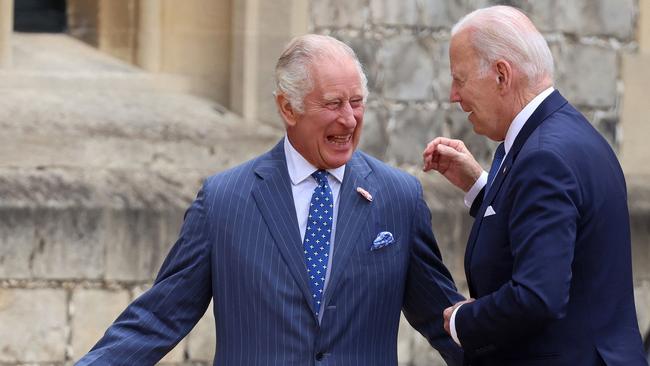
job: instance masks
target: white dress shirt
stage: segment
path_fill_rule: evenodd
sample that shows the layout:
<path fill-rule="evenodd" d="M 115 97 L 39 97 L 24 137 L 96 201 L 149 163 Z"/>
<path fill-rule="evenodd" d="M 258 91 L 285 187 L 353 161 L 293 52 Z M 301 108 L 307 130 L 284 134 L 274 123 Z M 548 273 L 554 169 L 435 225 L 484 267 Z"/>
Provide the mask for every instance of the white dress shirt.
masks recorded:
<path fill-rule="evenodd" d="M 284 143 L 284 148 L 289 176 L 291 181 L 292 194 L 301 237 L 303 241 L 307 225 L 307 220 L 311 198 L 315 189 L 318 185 L 317 181 L 310 175 L 318 170 L 301 155 L 291 144 L 287 136 L 285 136 Z M 333 223 L 331 229 L 331 233 L 330 244 L 323 296 L 324 298 L 331 271 L 339 203 L 339 194 L 345 171 L 345 165 L 334 169 L 328 169 L 328 182 L 332 192 L 334 202 L 333 213 Z M 319 311 L 319 321 L 322 320 L 323 311 Z"/>
<path fill-rule="evenodd" d="M 503 163 L 517 136 L 527 121 L 533 113 L 546 98 L 555 90 L 552 86 L 543 91 L 530 101 L 517 115 L 509 126 L 504 142 L 505 155 L 501 163 Z M 464 198 L 464 204 L 470 209 L 474 201 L 480 192 L 487 183 L 488 172 L 483 171 L 481 175 L 467 193 Z M 454 311 L 450 319 L 450 327 L 451 335 L 455 342 L 460 345 L 455 326 L 455 319 L 457 311 L 463 305 L 459 305 Z"/>

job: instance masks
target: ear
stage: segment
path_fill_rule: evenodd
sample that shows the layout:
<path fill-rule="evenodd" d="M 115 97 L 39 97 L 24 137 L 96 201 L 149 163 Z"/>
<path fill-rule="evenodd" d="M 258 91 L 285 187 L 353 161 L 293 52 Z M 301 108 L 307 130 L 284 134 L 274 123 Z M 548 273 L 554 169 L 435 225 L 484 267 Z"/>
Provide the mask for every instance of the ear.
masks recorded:
<path fill-rule="evenodd" d="M 287 127 L 291 127 L 295 125 L 297 121 L 297 112 L 292 108 L 290 101 L 286 97 L 286 96 L 282 94 L 278 94 L 275 98 L 278 109 Z"/>
<path fill-rule="evenodd" d="M 508 61 L 501 59 L 496 61 L 495 66 L 496 79 L 497 83 L 497 87 L 501 92 L 505 92 L 511 87 L 513 80 L 513 71 L 511 66 Z"/>

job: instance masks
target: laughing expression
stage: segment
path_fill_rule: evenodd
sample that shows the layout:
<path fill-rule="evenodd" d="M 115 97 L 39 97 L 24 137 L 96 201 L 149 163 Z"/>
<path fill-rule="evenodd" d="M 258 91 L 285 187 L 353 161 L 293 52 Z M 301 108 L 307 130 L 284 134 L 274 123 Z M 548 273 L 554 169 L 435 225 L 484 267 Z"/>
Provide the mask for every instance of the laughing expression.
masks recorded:
<path fill-rule="evenodd" d="M 302 156 L 313 165 L 320 169 L 332 169 L 344 165 L 351 157 L 359 141 L 362 127 L 364 109 L 363 90 L 358 70 L 354 61 L 348 57 L 343 57 L 334 61 L 314 63 L 311 68 L 313 88 L 304 98 L 304 113 L 297 113 L 286 120 L 288 137 L 291 143 Z"/>

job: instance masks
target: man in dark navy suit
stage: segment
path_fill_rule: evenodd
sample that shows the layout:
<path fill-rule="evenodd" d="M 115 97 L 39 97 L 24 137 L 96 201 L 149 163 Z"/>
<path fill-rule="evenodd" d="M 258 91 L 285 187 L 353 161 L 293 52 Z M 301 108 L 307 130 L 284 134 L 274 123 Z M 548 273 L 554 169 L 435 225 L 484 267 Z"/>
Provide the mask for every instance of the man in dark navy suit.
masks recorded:
<path fill-rule="evenodd" d="M 286 126 L 286 136 L 271 151 L 253 160 L 207 179 L 187 213 L 179 238 L 166 259 L 152 288 L 133 302 L 78 365 L 153 365 L 193 328 L 213 299 L 217 338 L 215 365 L 232 366 L 278 365 L 397 366 L 397 335 L 401 309 L 411 324 L 426 337 L 451 366 L 462 364 L 462 351 L 443 329 L 443 310 L 464 298 L 457 293 L 450 274 L 443 264 L 431 228 L 431 215 L 423 199 L 421 186 L 415 178 L 355 150 L 360 138 L 367 89 L 365 75 L 352 49 L 331 37 L 307 35 L 290 42 L 276 65 L 276 103 Z"/>
<path fill-rule="evenodd" d="M 466 192 L 466 203 L 475 219 L 466 249 L 465 270 L 472 300 L 457 304 L 445 310 L 445 327 L 464 350 L 471 365 L 520 366 L 549 365 L 558 366 L 603 365 L 646 366 L 634 306 L 631 260 L 630 230 L 624 177 L 614 152 L 592 125 L 553 88 L 553 59 L 545 39 L 522 12 L 508 6 L 496 6 L 471 12 L 454 26 L 450 43 L 451 101 L 459 103 L 477 133 L 500 142 L 489 174 L 484 172 L 461 141 L 442 138 L 433 140 L 424 152 L 425 170 L 435 169 Z"/>

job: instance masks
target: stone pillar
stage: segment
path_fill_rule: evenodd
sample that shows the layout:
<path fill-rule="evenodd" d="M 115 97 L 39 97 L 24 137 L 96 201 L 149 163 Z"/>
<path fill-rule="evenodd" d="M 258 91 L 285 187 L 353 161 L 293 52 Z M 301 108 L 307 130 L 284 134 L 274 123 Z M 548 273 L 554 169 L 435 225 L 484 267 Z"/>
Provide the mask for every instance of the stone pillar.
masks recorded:
<path fill-rule="evenodd" d="M 14 13 L 13 8 L 13 0 L 0 0 L 0 68 L 11 66 L 12 57 L 11 36 L 13 29 L 13 17 Z"/>
<path fill-rule="evenodd" d="M 140 0 L 138 4 L 138 23 L 136 49 L 136 64 L 146 70 L 153 72 L 158 72 L 161 68 L 161 37 L 162 15 L 162 5 L 161 0 Z"/>
<path fill-rule="evenodd" d="M 71 36 L 80 40 L 94 47 L 98 47 L 98 38 L 99 31 L 98 27 L 99 19 L 99 0 L 94 0 L 90 1 L 86 0 L 67 0 L 68 32 Z"/>
<path fill-rule="evenodd" d="M 638 24 L 639 28 L 638 32 L 639 40 L 639 49 L 642 54 L 650 54 L 650 0 L 639 0 L 639 13 Z"/>
<path fill-rule="evenodd" d="M 257 120 L 274 125 L 281 126 L 281 120 L 277 113 L 272 94 L 274 89 L 273 74 L 275 63 L 285 44 L 294 36 L 306 33 L 308 29 L 308 0 L 280 0 L 272 2 L 261 0 L 242 0 L 233 2 L 233 52 L 231 66 L 231 101 L 230 108 L 248 120 Z"/>
<path fill-rule="evenodd" d="M 184 75 L 197 93 L 208 97 L 225 106 L 229 104 L 229 83 L 231 52 L 231 4 L 240 0 L 162 0 L 161 53 L 161 72 Z"/>
<path fill-rule="evenodd" d="M 647 163 L 647 156 L 648 152 L 647 143 L 650 138 L 650 126 L 646 120 L 650 112 L 650 106 L 647 102 L 647 87 L 650 83 L 650 71 L 647 67 L 650 62 L 650 0 L 639 0 L 638 32 L 639 46 L 639 54 L 623 54 L 623 71 L 622 75 L 625 91 L 623 96 L 621 121 L 622 139 L 620 154 L 621 163 L 626 175 L 645 176 L 650 178 L 650 167 Z"/>
<path fill-rule="evenodd" d="M 130 63 L 134 63 L 135 54 L 136 32 L 136 20 L 137 7 L 136 0 L 123 0 L 119 1 L 109 0 L 99 0 L 98 7 L 98 38 L 97 42 L 99 50 Z"/>

